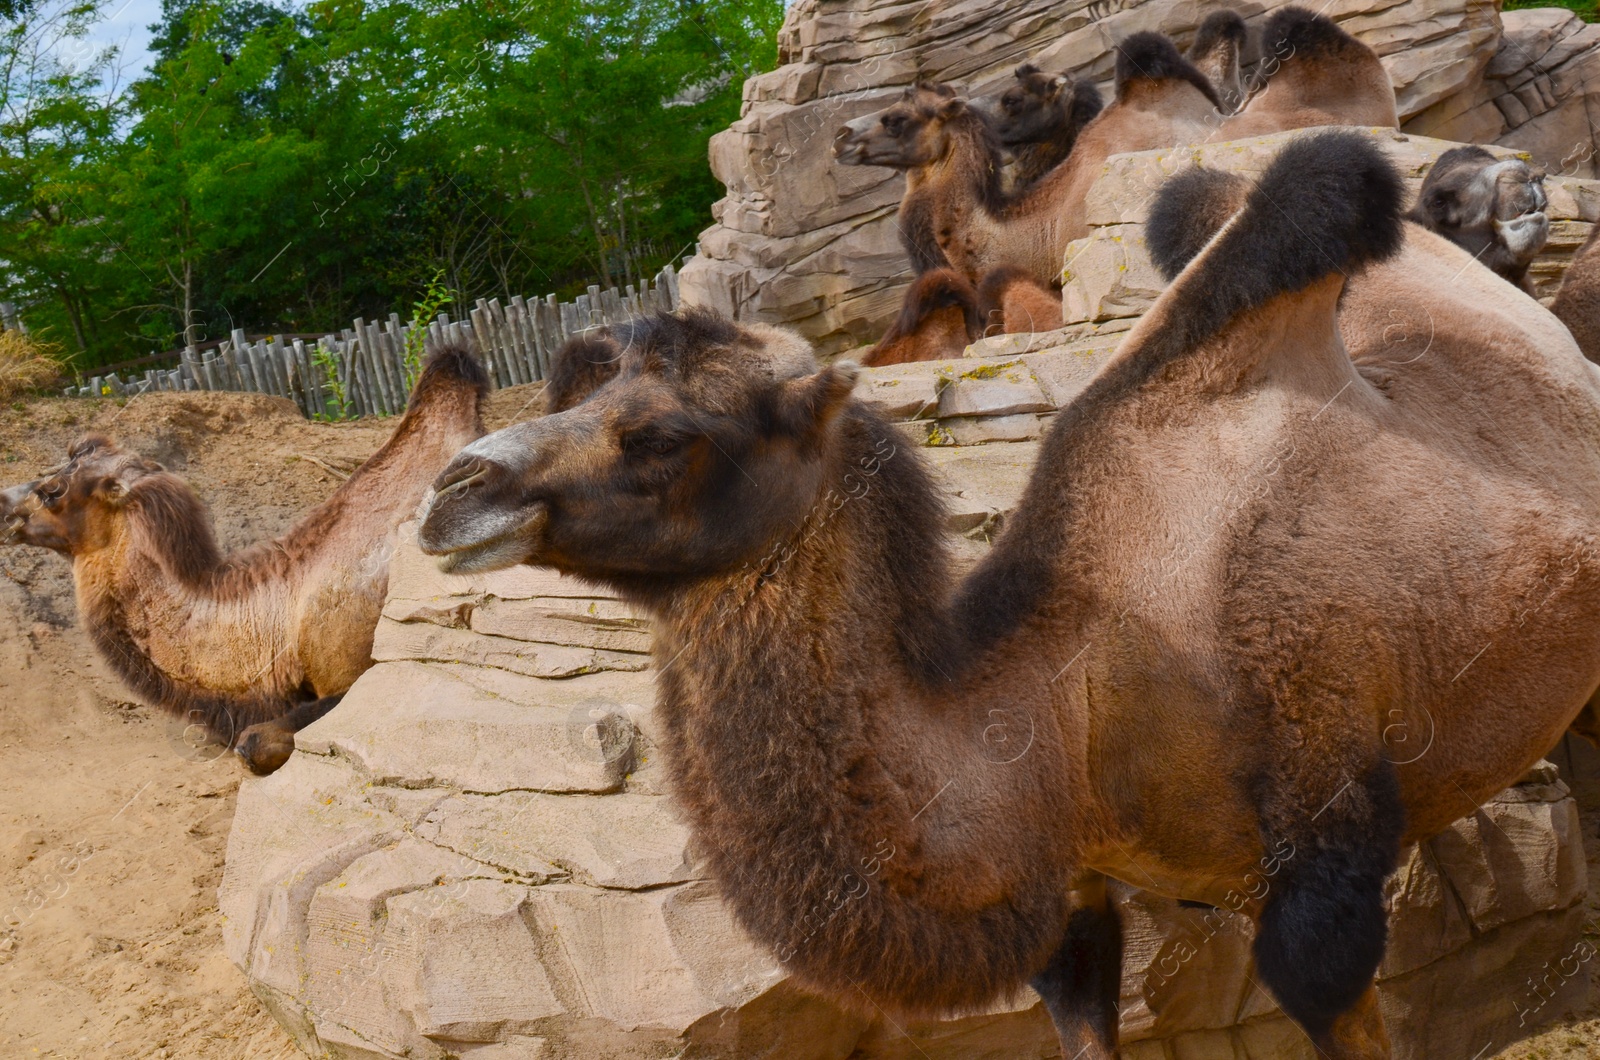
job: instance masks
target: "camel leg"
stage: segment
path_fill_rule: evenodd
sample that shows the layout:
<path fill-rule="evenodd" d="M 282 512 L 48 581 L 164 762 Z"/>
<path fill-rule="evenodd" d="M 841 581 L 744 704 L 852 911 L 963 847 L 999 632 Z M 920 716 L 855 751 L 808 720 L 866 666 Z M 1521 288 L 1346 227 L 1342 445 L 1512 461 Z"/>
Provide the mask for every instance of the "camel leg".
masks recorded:
<path fill-rule="evenodd" d="M 1254 951 L 1258 974 L 1286 1014 L 1296 1020 L 1327 1060 L 1386 1060 L 1391 1055 L 1373 983 L 1387 943 L 1387 913 L 1383 887 L 1397 859 L 1404 818 L 1393 766 L 1381 761 L 1360 780 L 1349 783 L 1312 821 L 1300 821 L 1293 854 L 1283 858 L 1259 913 Z"/>
<path fill-rule="evenodd" d="M 1075 890 L 1075 908 L 1069 919 L 1066 936 L 1046 968 L 1029 982 L 1040 996 L 1061 1038 L 1064 1060 L 1115 1060 L 1117 1054 L 1123 937 L 1119 914 L 1109 902 L 1103 877 L 1096 877 L 1089 885 Z"/>
<path fill-rule="evenodd" d="M 248 727 L 242 732 L 233 749 L 252 773 L 263 776 L 273 773 L 285 763 L 294 750 L 294 734 L 326 714 L 342 700 L 342 694 L 324 697 L 299 704 L 280 717 Z"/>

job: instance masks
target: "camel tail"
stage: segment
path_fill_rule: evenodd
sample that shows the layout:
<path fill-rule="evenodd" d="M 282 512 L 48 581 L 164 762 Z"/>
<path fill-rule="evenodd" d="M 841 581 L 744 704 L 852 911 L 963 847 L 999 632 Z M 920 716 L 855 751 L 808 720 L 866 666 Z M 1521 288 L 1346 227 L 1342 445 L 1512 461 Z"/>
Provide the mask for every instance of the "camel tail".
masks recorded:
<path fill-rule="evenodd" d="M 1131 35 L 1117 44 L 1117 57 L 1115 67 L 1115 97 L 1119 100 L 1126 98 L 1129 87 L 1136 82 L 1146 81 L 1184 80 L 1202 92 L 1219 110 L 1225 109 L 1217 90 L 1208 78 L 1183 55 L 1169 38 L 1159 32 L 1144 31 Z"/>
<path fill-rule="evenodd" d="M 1335 272 L 1348 276 L 1399 251 L 1403 238 L 1404 185 L 1394 166 L 1368 136 L 1341 130 L 1304 135 L 1285 146 L 1253 187 L 1241 178 L 1195 171 L 1169 181 L 1158 195 L 1147 230 L 1147 245 L 1163 273 L 1174 282 L 1167 295 L 1169 326 L 1164 341 L 1188 349 L 1220 332 L 1235 316 L 1285 294 L 1294 293 Z M 1208 226 L 1225 217 L 1219 228 L 1207 237 Z"/>
<path fill-rule="evenodd" d="M 431 400 L 431 394 L 442 388 L 454 389 L 468 387 L 475 389 L 480 399 L 488 393 L 490 382 L 486 371 L 479 360 L 464 343 L 451 342 L 439 347 L 427 359 L 409 400 L 408 411 L 415 409 Z"/>

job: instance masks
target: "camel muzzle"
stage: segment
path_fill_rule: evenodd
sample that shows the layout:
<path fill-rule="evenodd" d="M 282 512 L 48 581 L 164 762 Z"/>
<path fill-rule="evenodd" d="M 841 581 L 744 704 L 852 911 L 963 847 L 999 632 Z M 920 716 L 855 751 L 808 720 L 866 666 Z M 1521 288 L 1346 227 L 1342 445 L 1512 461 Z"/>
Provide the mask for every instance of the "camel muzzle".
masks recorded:
<path fill-rule="evenodd" d="M 0 545 L 22 544 L 22 533 L 26 523 L 26 514 L 23 510 L 23 505 L 36 486 L 38 482 L 29 482 L 0 491 Z"/>
<path fill-rule="evenodd" d="M 462 452 L 439 477 L 423 502 L 424 516 L 418 531 L 418 544 L 425 553 L 439 557 L 439 567 L 446 572 L 465 573 L 500 569 L 528 561 L 535 552 L 550 510 L 543 501 L 525 499 L 517 473 L 501 463 L 470 452 Z"/>

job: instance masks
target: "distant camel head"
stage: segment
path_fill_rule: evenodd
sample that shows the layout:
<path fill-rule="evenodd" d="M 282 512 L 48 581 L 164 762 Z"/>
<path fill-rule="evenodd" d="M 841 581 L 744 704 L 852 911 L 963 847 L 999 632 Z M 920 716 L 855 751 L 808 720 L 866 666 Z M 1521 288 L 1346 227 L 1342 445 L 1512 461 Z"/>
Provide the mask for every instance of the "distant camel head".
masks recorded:
<path fill-rule="evenodd" d="M 437 479 L 418 538 L 425 553 L 447 557 L 444 567 L 466 573 L 530 562 L 640 592 L 661 581 L 714 577 L 758 560 L 779 534 L 799 524 L 820 487 L 830 433 L 855 384 L 856 367 L 847 363 L 818 370 L 808 345 L 787 332 L 760 325 L 738 326 L 709 312 L 696 310 L 680 316 L 656 315 L 567 344 L 557 361 L 582 360 L 582 371 L 554 370 L 552 388 L 568 377 L 579 381 L 578 390 L 563 389 L 550 403 L 566 410 L 500 431 L 466 446 Z"/>
<path fill-rule="evenodd" d="M 1031 63 L 1021 65 L 1014 71 L 1015 83 L 1007 87 L 996 100 L 993 110 L 995 133 L 1002 144 L 1008 146 L 1039 141 L 1050 135 L 1072 93 L 1073 83 L 1067 76 L 1046 74 Z"/>
<path fill-rule="evenodd" d="M 173 481 L 160 465 L 123 449 L 101 435 L 88 435 L 70 447 L 67 462 L 37 480 L 0 491 L 0 544 L 24 544 L 47 548 L 70 556 L 104 547 L 114 539 L 116 527 L 126 506 L 144 481 L 155 475 Z"/>
<path fill-rule="evenodd" d="M 881 166 L 900 169 L 911 169 L 938 161 L 948 150 L 947 124 L 973 122 L 988 129 L 983 117 L 949 86 L 926 81 L 920 81 L 906 89 L 902 98 L 883 111 L 852 120 L 840 128 L 834 140 L 834 153 L 840 164 Z"/>
<path fill-rule="evenodd" d="M 1456 147 L 1442 154 L 1425 180 L 1411 218 L 1464 248 L 1497 273 L 1514 284 L 1523 285 L 1530 262 L 1546 244 L 1549 232 L 1544 170 L 1517 158 L 1499 159 L 1479 146 Z"/>

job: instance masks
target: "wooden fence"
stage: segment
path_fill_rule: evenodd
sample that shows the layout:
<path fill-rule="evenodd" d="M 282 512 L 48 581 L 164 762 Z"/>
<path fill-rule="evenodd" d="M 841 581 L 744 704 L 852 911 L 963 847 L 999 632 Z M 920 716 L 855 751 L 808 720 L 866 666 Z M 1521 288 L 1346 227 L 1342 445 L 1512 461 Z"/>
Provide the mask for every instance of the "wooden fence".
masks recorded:
<path fill-rule="evenodd" d="M 679 306 L 677 275 L 669 263 L 643 290 L 590 287 L 572 303 L 514 297 L 505 306 L 497 299 L 480 299 L 466 321 L 451 321 L 446 313 L 425 325 L 425 335 L 417 342 L 411 326 L 394 313 L 385 321 L 354 320 L 353 326 L 310 343 L 300 338 L 287 343 L 276 337 L 250 343 L 240 329 L 214 351 L 186 350 L 175 369 L 150 369 L 123 380 L 115 373 L 90 377 L 87 386 L 66 388 L 66 396 L 129 396 L 155 391 L 249 391 L 292 399 L 308 417 L 337 419 L 363 415 L 389 415 L 403 411 L 424 351 L 448 341 L 466 342 L 481 357 L 494 389 L 546 379 L 553 354 L 567 339 L 588 328 L 617 323 L 657 310 L 670 311 Z"/>

